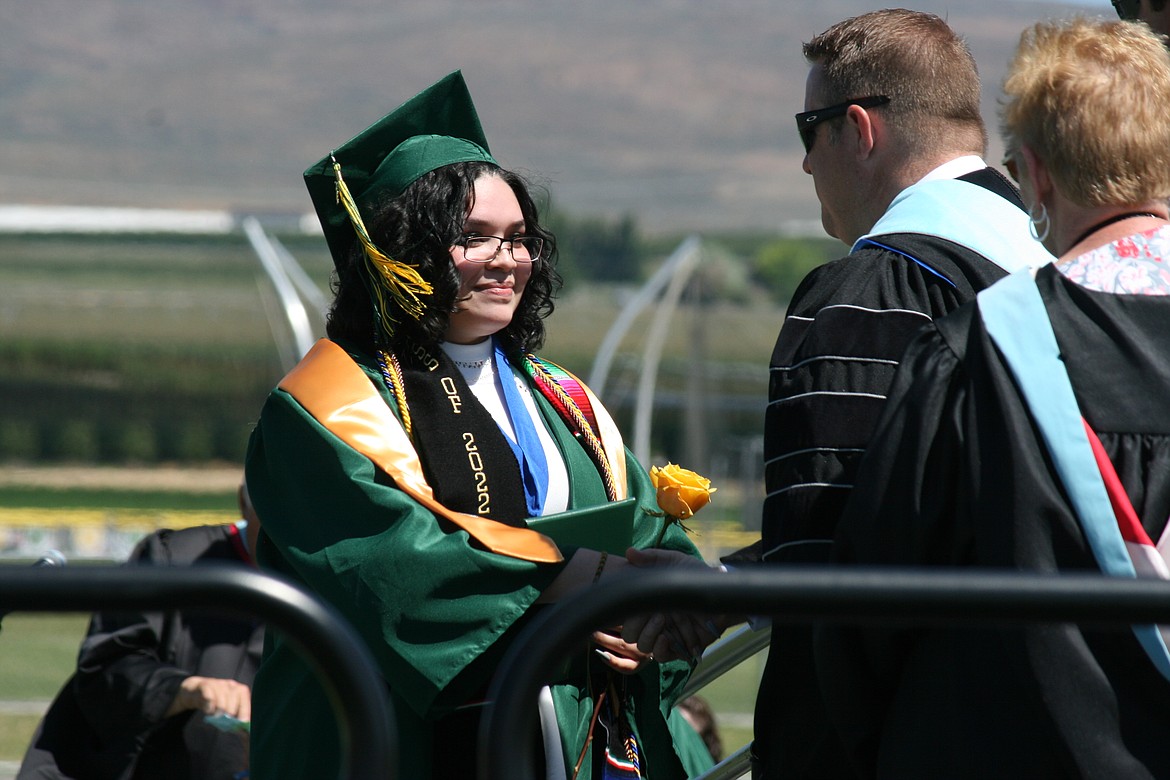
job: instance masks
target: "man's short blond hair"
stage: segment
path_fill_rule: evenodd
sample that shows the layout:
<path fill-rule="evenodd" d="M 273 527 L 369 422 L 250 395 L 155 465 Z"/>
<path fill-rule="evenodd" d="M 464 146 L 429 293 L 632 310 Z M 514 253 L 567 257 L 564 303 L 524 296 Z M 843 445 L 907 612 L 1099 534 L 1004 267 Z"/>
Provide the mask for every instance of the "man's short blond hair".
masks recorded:
<path fill-rule="evenodd" d="M 1080 206 L 1131 205 L 1170 197 L 1170 57 L 1160 38 L 1142 23 L 1080 18 L 1040 22 L 1025 30 L 1004 82 L 1004 96 L 1001 108 L 1001 132 L 1009 154 L 1025 143 L 1040 157 L 1059 191 Z"/>

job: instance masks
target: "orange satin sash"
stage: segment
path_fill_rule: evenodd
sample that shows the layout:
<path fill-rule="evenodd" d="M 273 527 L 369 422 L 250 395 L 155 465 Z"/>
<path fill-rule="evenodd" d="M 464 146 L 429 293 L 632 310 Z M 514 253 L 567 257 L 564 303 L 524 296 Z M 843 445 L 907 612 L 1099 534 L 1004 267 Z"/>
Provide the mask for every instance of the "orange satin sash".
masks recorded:
<path fill-rule="evenodd" d="M 368 458 L 394 480 L 398 487 L 432 512 L 450 521 L 494 553 L 540 563 L 560 562 L 564 559 L 555 543 L 548 537 L 531 529 L 509 526 L 490 519 L 448 509 L 434 498 L 433 491 L 425 479 L 419 458 L 402 425 L 372 384 L 369 378 L 343 349 L 330 340 L 324 339 L 318 341 L 297 366 L 280 382 L 279 387 L 290 394 L 316 420 L 350 447 Z"/>

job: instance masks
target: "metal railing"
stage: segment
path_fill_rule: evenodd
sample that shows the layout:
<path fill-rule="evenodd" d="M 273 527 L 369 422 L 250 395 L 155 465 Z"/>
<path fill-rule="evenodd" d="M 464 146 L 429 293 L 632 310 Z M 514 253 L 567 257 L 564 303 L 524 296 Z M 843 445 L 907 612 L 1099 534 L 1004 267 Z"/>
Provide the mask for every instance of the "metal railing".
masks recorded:
<path fill-rule="evenodd" d="M 700 662 L 693 671 L 683 691 L 679 696 L 679 701 L 686 699 L 768 646 L 771 638 L 771 629 L 754 630 L 744 625 L 722 637 L 706 649 Z M 750 743 L 729 754 L 709 770 L 699 776 L 694 780 L 734 780 L 745 775 L 750 769 Z"/>
<path fill-rule="evenodd" d="M 771 636 L 770 630 L 761 630 L 757 631 L 745 626 L 730 632 L 707 648 L 679 697 L 680 701 L 696 693 L 739 664 L 747 660 L 769 645 Z"/>
<path fill-rule="evenodd" d="M 517 638 L 500 664 L 488 692 L 489 707 L 481 726 L 478 759 L 479 777 L 488 780 L 530 780 L 531 768 L 514 757 L 532 754 L 536 723 L 535 702 L 540 686 L 553 678 L 564 658 L 597 626 L 615 624 L 629 615 L 650 610 L 771 615 L 774 620 L 803 621 L 1005 624 L 1036 622 L 1069 622 L 1114 625 L 1170 622 L 1170 581 L 1112 578 L 1089 574 L 1044 575 L 982 570 L 913 570 L 886 568 L 786 566 L 739 570 L 724 574 L 686 569 L 635 572 L 598 586 L 548 609 Z M 508 745 L 506 752 L 490 746 Z"/>
<path fill-rule="evenodd" d="M 322 681 L 338 721 L 344 756 L 339 777 L 348 780 L 385 780 L 397 777 L 397 731 L 384 681 L 369 652 L 354 630 L 333 608 L 291 583 L 244 567 L 223 565 L 180 567 L 40 568 L 0 565 L 0 607 L 1 611 L 71 612 L 192 610 L 257 617 L 279 631 L 303 655 Z"/>

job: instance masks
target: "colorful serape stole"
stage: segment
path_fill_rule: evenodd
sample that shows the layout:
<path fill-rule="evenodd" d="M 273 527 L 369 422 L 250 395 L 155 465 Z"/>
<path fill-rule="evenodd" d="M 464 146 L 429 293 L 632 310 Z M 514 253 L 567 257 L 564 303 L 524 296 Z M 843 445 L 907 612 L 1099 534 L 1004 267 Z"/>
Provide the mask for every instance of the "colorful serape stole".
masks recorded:
<path fill-rule="evenodd" d="M 595 435 L 599 435 L 595 414 L 585 389 L 575 377 L 563 368 L 556 364 L 532 354 L 527 354 L 526 358 L 532 365 L 532 370 L 528 371 L 537 379 L 539 385 L 541 378 L 555 382 L 575 405 L 589 425 Z M 555 406 L 559 406 L 559 402 L 551 397 L 550 400 Z M 563 415 L 568 416 L 567 409 L 559 409 Z"/>
<path fill-rule="evenodd" d="M 602 478 L 609 500 L 614 501 L 620 497 L 613 474 L 600 437 L 596 415 L 584 386 L 570 373 L 556 364 L 531 354 L 526 354 L 524 364 L 527 373 L 531 376 L 538 391 L 551 403 L 593 460 Z"/>
<path fill-rule="evenodd" d="M 637 780 L 642 777 L 640 770 L 640 749 L 632 729 L 624 699 L 624 683 L 620 695 L 610 675 L 609 687 L 610 695 L 598 721 L 606 733 L 603 768 L 601 780 Z"/>
<path fill-rule="evenodd" d="M 630 734 L 623 740 L 614 740 L 619 730 L 615 730 L 615 734 L 610 737 L 606 746 L 602 780 L 637 780 L 641 777 L 638 745 L 634 736 Z"/>

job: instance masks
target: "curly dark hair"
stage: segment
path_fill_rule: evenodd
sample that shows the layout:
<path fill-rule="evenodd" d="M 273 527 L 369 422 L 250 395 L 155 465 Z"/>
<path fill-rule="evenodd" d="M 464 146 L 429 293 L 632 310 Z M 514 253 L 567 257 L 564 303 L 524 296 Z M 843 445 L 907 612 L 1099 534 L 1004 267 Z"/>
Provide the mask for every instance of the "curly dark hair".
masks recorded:
<path fill-rule="evenodd" d="M 459 237 L 474 203 L 474 181 L 484 176 L 497 176 L 510 186 L 519 203 L 528 233 L 545 239 L 542 256 L 533 262 L 532 273 L 510 324 L 497 334 L 507 351 L 533 352 L 543 344 L 545 333 L 544 321 L 554 310 L 553 300 L 563 281 L 555 269 L 557 253 L 555 237 L 540 225 L 538 209 L 526 182 L 517 174 L 490 163 L 476 161 L 451 164 L 426 173 L 396 197 L 362 203 L 363 217 L 375 246 L 394 259 L 416 266 L 421 276 L 433 286 L 433 294 L 424 298 L 425 312 L 418 321 L 399 309 L 385 313 L 396 323 L 390 335 L 376 323 L 375 308 L 369 285 L 376 283 L 369 272 L 367 259 L 356 239 L 344 258 L 335 260 L 334 300 L 327 318 L 326 329 L 330 339 L 344 339 L 372 352 L 383 347 L 396 352 L 409 343 L 430 347 L 443 340 L 452 312 L 457 308 L 460 277 L 451 259 L 450 248 Z M 394 306 L 392 299 L 385 295 L 388 305 Z"/>

